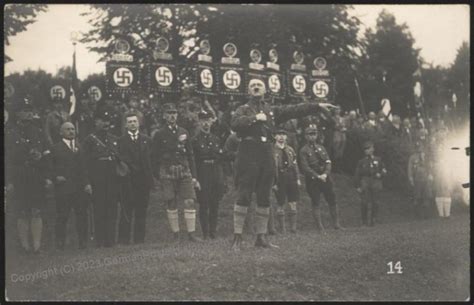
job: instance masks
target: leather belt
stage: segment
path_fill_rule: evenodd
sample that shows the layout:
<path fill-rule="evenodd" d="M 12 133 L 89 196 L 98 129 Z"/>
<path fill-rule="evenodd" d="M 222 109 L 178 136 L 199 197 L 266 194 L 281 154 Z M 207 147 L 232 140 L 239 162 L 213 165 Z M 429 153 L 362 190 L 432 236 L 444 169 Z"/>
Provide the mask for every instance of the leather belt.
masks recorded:
<path fill-rule="evenodd" d="M 212 159 L 209 159 L 205 160 L 200 161 L 207 164 L 212 164 L 216 163 L 216 160 Z"/>

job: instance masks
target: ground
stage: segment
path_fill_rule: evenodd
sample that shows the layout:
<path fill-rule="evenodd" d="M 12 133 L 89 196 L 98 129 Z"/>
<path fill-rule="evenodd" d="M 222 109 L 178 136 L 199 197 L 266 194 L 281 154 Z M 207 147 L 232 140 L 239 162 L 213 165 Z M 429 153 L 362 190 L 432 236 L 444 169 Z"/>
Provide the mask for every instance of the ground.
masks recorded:
<path fill-rule="evenodd" d="M 16 240 L 11 236 L 16 232 L 12 214 L 6 215 L 6 297 L 10 300 L 156 300 L 271 300 L 302 301 L 347 300 L 466 300 L 469 296 L 469 246 L 470 222 L 468 208 L 456 202 L 450 220 L 437 219 L 433 206 L 431 218 L 416 221 L 409 213 L 409 199 L 396 192 L 386 191 L 382 192 L 379 223 L 374 228 L 362 227 L 359 218 L 359 199 L 348 176 L 336 175 L 335 180 L 344 231 L 337 231 L 329 228 L 326 235 L 320 235 L 315 231 L 311 217 L 309 199 L 304 193 L 299 207 L 298 234 L 271 236 L 271 241 L 281 247 L 277 249 L 257 249 L 253 247 L 254 235 L 245 235 L 243 249 L 239 254 L 230 251 L 232 235 L 232 206 L 236 193 L 231 191 L 223 199 L 219 216 L 219 239 L 191 245 L 184 237 L 179 243 L 172 242 L 164 210 L 156 193 L 152 195 L 147 221 L 147 240 L 144 245 L 122 246 L 106 249 L 96 249 L 91 244 L 87 250 L 77 251 L 72 218 L 70 222 L 70 239 L 66 250 L 58 253 L 52 245 L 52 233 L 54 205 L 50 204 L 46 213 L 44 251 L 36 256 L 20 254 Z M 388 274 L 390 261 L 394 266 L 400 261 L 402 273 Z M 329 213 L 325 205 L 324 222 L 329 227 Z"/>

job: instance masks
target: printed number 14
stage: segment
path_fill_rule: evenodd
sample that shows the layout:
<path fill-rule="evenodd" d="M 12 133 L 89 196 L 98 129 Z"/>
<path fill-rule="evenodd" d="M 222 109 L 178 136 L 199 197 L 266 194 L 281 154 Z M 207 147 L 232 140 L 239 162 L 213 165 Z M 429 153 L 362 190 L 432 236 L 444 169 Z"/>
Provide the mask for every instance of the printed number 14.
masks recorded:
<path fill-rule="evenodd" d="M 403 273 L 402 270 L 401 262 L 399 261 L 395 263 L 395 266 L 391 260 L 387 265 L 389 266 L 389 272 L 388 270 L 387 274 L 393 274 L 398 273 L 396 274 L 401 274 Z M 394 270 L 394 268 L 397 271 L 396 273 Z"/>

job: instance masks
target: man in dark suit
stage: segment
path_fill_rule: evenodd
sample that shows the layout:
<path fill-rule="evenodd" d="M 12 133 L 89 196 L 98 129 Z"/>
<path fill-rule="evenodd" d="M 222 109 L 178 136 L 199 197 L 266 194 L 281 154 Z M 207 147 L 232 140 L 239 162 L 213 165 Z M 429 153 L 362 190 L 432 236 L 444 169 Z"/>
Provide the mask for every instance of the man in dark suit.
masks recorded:
<path fill-rule="evenodd" d="M 66 237 L 67 223 L 71 208 L 74 210 L 75 214 L 79 248 L 85 248 L 87 239 L 87 204 L 84 196 L 84 192 L 91 194 L 92 190 L 87 178 L 84 161 L 82 153 L 82 149 L 76 139 L 76 134 L 74 125 L 70 122 L 66 122 L 61 125 L 60 132 L 62 140 L 52 147 L 51 162 L 51 180 L 55 182 L 56 208 L 57 215 L 56 220 L 56 247 L 61 250 L 64 249 Z"/>
<path fill-rule="evenodd" d="M 131 173 L 122 179 L 123 186 L 122 188 L 123 196 L 119 228 L 119 242 L 125 244 L 129 244 L 131 236 L 131 226 L 133 214 L 135 215 L 134 228 L 134 243 L 143 243 L 145 236 L 146 210 L 148 205 L 150 189 L 153 185 L 153 179 L 151 165 L 151 149 L 150 151 L 151 140 L 147 135 L 139 132 L 139 119 L 136 112 L 131 111 L 125 114 L 126 133 L 120 138 L 118 147 L 120 159 L 128 165 Z"/>

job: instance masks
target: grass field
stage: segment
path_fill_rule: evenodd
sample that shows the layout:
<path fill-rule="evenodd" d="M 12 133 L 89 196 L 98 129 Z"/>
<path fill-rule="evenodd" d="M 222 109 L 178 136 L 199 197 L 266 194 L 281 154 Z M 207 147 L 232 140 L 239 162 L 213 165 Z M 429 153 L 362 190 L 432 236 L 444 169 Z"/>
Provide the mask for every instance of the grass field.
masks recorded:
<path fill-rule="evenodd" d="M 418 222 L 409 213 L 409 199 L 396 193 L 385 191 L 381 197 L 379 224 L 373 228 L 361 227 L 359 217 L 359 199 L 348 177 L 337 175 L 335 181 L 345 231 L 327 230 L 327 235 L 320 235 L 314 230 L 310 212 L 310 201 L 303 191 L 299 208 L 298 233 L 270 237 L 272 242 L 279 245 L 279 249 L 257 249 L 253 247 L 254 235 L 245 235 L 243 249 L 239 254 L 230 251 L 232 235 L 232 205 L 236 194 L 232 191 L 224 197 L 219 215 L 219 239 L 190 245 L 184 238 L 179 242 L 172 242 L 164 208 L 159 201 L 157 194 L 153 194 L 147 217 L 147 243 L 139 246 L 120 246 L 97 249 L 91 246 L 85 250 L 76 250 L 75 237 L 72 233 L 66 251 L 55 251 L 52 243 L 53 205 L 48 208 L 45 227 L 44 250 L 39 256 L 20 255 L 16 241 L 12 236 L 15 227 L 11 214 L 7 214 L 6 241 L 6 296 L 10 300 L 247 300 L 322 301 L 327 300 L 466 300 L 469 296 L 469 270 L 470 266 L 469 247 L 470 222 L 468 209 L 460 204 L 454 205 L 451 220 L 436 219 L 434 208 L 432 217 Z M 388 274 L 388 262 L 399 262 L 402 268 L 401 274 Z M 329 214 L 325 205 L 324 221 L 329 227 Z M 74 224 L 71 220 L 69 225 L 71 233 Z"/>

